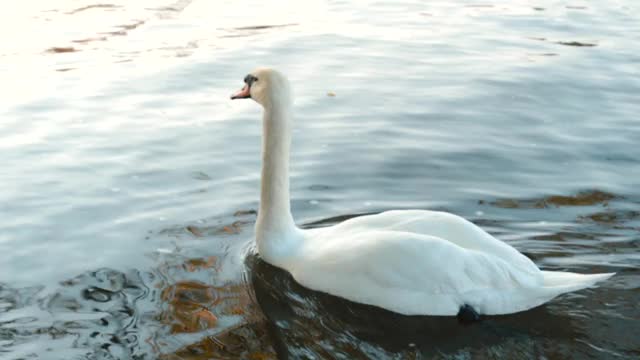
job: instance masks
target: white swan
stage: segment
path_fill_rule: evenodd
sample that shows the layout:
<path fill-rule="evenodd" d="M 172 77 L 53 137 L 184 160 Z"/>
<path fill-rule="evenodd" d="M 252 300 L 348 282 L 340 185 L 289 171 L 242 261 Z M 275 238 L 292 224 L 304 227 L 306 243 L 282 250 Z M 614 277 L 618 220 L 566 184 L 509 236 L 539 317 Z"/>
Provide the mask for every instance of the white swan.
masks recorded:
<path fill-rule="evenodd" d="M 471 310 L 475 319 L 478 314 L 507 314 L 526 310 L 542 304 L 561 294 L 585 288 L 611 277 L 613 273 L 587 275 L 564 272 L 542 271 L 530 260 L 512 247 L 497 239 L 469 221 L 450 213 L 421 210 L 389 211 L 374 215 L 357 217 L 331 227 L 306 230 L 296 227 L 290 211 L 288 171 L 292 121 L 292 102 L 289 83 L 285 76 L 272 69 L 259 68 L 245 77 L 245 86 L 232 99 L 251 98 L 263 106 L 262 180 L 260 206 L 256 226 L 257 251 L 264 260 L 289 272 L 302 285 L 356 302 L 373 305 L 405 315 L 458 315 L 462 309 Z"/>

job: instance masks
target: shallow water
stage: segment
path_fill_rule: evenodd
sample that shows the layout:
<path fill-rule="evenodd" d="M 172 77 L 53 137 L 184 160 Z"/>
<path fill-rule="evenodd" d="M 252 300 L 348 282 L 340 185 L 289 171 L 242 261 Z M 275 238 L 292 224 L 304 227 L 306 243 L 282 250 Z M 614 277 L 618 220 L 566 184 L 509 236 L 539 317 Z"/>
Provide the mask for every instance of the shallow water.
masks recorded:
<path fill-rule="evenodd" d="M 0 357 L 55 359 L 357 358 L 632 358 L 640 356 L 640 310 L 640 190 L 640 122 L 640 7 L 632 0 L 602 2 L 514 1 L 507 4 L 468 1 L 446 2 L 276 2 L 240 1 L 217 5 L 203 0 L 104 2 L 55 0 L 47 2 L 28 1 L 2 16 L 0 146 L 3 160 L 0 199 Z M 478 325 L 460 326 L 454 319 L 402 317 L 306 290 L 294 283 L 288 275 L 249 255 L 259 189 L 260 110 L 254 103 L 227 101 L 249 69 L 266 63 L 287 72 L 296 91 L 296 119 L 292 159 L 292 208 L 297 222 L 306 226 L 324 226 L 354 215 L 403 208 L 443 209 L 468 218 L 532 258 L 542 268 L 590 273 L 615 271 L 619 274 L 600 287 L 566 295 L 541 308 L 513 316 L 490 318 Z"/>

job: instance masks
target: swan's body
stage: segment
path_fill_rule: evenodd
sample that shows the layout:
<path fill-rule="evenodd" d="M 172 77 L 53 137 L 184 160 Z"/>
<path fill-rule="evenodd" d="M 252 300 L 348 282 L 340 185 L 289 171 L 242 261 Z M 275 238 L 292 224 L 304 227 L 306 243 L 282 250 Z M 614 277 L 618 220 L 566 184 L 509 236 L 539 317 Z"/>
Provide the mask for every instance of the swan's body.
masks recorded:
<path fill-rule="evenodd" d="M 291 138 L 291 99 L 288 82 L 284 76 L 271 69 L 258 69 L 245 78 L 246 87 L 231 98 L 252 98 L 264 107 L 263 130 L 263 152 L 261 198 L 256 230 L 258 252 L 264 260 L 289 272 L 301 284 L 309 288 L 345 298 L 356 302 L 373 305 L 406 315 L 457 315 L 462 306 L 470 306 L 480 314 L 507 314 L 526 310 L 542 304 L 561 294 L 585 288 L 608 278 L 614 274 L 599 274 L 587 275 L 563 272 L 542 271 L 529 259 L 507 244 L 495 238 L 474 224 L 460 217 L 449 213 L 421 210 L 389 211 L 374 215 L 357 217 L 331 227 L 305 230 L 296 227 L 290 212 L 288 167 Z"/>

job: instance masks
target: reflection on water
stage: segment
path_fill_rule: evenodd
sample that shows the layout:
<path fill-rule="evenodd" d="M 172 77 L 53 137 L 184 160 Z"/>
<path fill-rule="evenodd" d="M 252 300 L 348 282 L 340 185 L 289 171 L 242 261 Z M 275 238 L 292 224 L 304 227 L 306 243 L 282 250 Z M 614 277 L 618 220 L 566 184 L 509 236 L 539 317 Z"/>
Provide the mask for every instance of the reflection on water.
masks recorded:
<path fill-rule="evenodd" d="M 40 297 L 41 288 L 12 289 L 0 286 L 0 303 L 6 316 L 0 320 L 0 349 L 18 358 L 25 357 L 37 357 L 63 359 L 81 358 L 94 359 L 145 359 L 149 358 L 168 359 L 275 359 L 260 312 L 256 311 L 250 290 L 245 283 L 218 283 L 217 257 L 186 259 L 178 255 L 158 256 L 159 267 L 147 272 L 132 271 L 125 273 L 110 269 L 99 269 L 66 281 L 50 296 Z M 21 316 L 28 311 L 32 316 Z M 36 343 L 38 349 L 30 349 Z"/>
<path fill-rule="evenodd" d="M 569 269 L 586 272 L 619 271 L 614 279 L 600 287 L 566 295 L 531 311 L 505 316 L 488 316 L 478 323 L 462 324 L 454 317 L 404 316 L 307 289 L 296 283 L 289 274 L 262 261 L 252 253 L 239 263 L 224 261 L 233 254 L 223 252 L 216 256 L 186 257 L 178 252 L 153 254 L 156 266 L 149 271 L 133 270 L 125 273 L 110 269 L 97 269 L 62 282 L 53 294 L 42 297 L 42 287 L 16 289 L 5 286 L 0 287 L 0 348 L 17 357 L 35 355 L 53 358 L 124 359 L 143 359 L 150 354 L 159 359 L 301 359 L 322 358 L 369 359 L 538 358 L 559 359 L 579 357 L 597 358 L 638 356 L 635 335 L 640 329 L 637 321 L 640 311 L 636 305 L 640 298 L 637 268 L 587 263 Z M 616 237 L 606 229 L 614 226 L 615 221 L 589 224 L 577 221 L 573 225 L 583 230 L 571 232 L 566 224 L 553 233 L 527 235 L 527 249 L 538 249 L 538 255 L 526 254 L 542 264 L 555 257 L 579 256 L 583 253 L 602 253 L 600 246 L 637 257 L 634 243 L 602 240 L 603 236 Z M 193 236 L 214 242 L 225 236 L 241 243 L 241 235 L 253 225 L 254 210 L 239 210 L 232 216 L 217 221 L 215 226 L 173 228 L 160 231 L 159 235 L 172 237 Z M 526 204 L 546 202 L 561 206 L 578 206 L 586 211 L 617 197 L 600 191 L 569 196 L 512 201 Z M 507 238 L 534 225 L 479 218 L 478 224 Z M 352 214 L 307 223 L 306 227 L 328 226 L 361 214 Z M 226 281 L 224 272 L 246 273 L 239 281 Z M 561 208 L 535 207 L 536 211 L 557 211 Z M 29 349 L 36 342 L 40 351 Z M 584 196 L 600 199 L 586 202 Z M 626 227 L 619 235 L 630 233 Z M 579 218 L 591 218 L 586 213 Z"/>
<path fill-rule="evenodd" d="M 638 3 L 628 0 L 583 3 L 548 0 L 495 3 L 472 1 L 275 1 L 139 0 L 135 1 L 31 0 L 18 2 L 0 14 L 1 146 L 0 207 L 0 359 L 208 359 L 341 358 L 350 359 L 499 358 L 639 358 L 640 206 L 638 149 L 640 102 Z M 228 96 L 252 67 L 265 64 L 277 65 L 291 77 L 296 93 L 296 118 L 291 166 L 292 208 L 297 221 L 309 227 L 328 226 L 351 217 L 392 209 L 418 208 L 450 211 L 468 218 L 521 251 L 544 269 L 583 272 L 617 272 L 616 276 L 598 288 L 566 295 L 532 312 L 493 318 L 465 327 L 448 318 L 404 317 L 301 288 L 289 275 L 260 261 L 251 251 L 259 187 L 260 145 L 259 109 L 252 103 L 229 103 Z"/>

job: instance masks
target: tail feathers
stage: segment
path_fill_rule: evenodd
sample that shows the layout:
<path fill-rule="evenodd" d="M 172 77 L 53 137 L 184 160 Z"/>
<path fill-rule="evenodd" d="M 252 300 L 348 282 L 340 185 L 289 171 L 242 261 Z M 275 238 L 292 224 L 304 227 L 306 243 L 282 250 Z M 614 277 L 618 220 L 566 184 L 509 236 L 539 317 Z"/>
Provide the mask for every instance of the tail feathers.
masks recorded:
<path fill-rule="evenodd" d="M 486 303 L 484 308 L 480 308 L 481 312 L 486 315 L 491 315 L 508 314 L 527 310 L 541 305 L 551 300 L 560 295 L 590 287 L 613 276 L 616 273 L 590 274 L 580 274 L 567 272 L 541 271 L 543 278 L 543 284 L 537 286 L 525 288 L 519 288 L 506 294 L 502 293 L 496 294 L 496 291 L 490 291 L 486 298 Z M 495 301 L 499 299 L 502 301 Z"/>
<path fill-rule="evenodd" d="M 542 271 L 543 277 L 543 287 L 551 291 L 555 291 L 559 294 L 578 290 L 593 286 L 597 283 L 608 279 L 616 273 L 586 274 L 582 274 L 566 272 Z"/>

